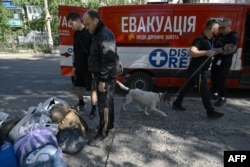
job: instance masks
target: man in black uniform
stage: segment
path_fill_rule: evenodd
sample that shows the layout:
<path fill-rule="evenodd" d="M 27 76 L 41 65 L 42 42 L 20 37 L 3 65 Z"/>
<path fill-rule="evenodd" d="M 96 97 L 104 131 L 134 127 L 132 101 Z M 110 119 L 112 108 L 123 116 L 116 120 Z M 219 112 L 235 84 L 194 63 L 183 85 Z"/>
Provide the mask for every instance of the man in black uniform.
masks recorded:
<path fill-rule="evenodd" d="M 97 12 L 92 10 L 88 10 L 83 16 L 83 20 L 84 24 L 89 31 L 93 35 L 93 39 L 91 45 L 90 51 L 90 55 L 88 60 L 89 64 L 89 70 L 92 74 L 96 82 L 97 88 L 97 92 L 98 108 L 100 119 L 98 133 L 94 138 L 89 141 L 89 145 L 95 145 L 103 140 L 107 137 L 110 130 L 114 128 L 114 93 L 116 78 L 111 76 L 111 73 L 114 67 L 115 58 L 116 54 L 116 43 L 115 38 L 112 32 L 104 25 L 99 16 Z"/>
<path fill-rule="evenodd" d="M 212 62 L 211 71 L 212 93 L 213 98 L 218 100 L 214 105 L 219 107 L 225 104 L 226 100 L 226 79 L 229 73 L 232 62 L 232 60 L 233 56 L 237 49 L 238 37 L 238 36 L 237 32 L 231 30 L 232 21 L 228 18 L 224 18 L 220 24 L 220 28 L 221 32 L 216 38 L 214 42 L 215 50 L 220 54 L 217 54 L 214 58 Z M 219 100 L 218 98 L 219 95 Z"/>
<path fill-rule="evenodd" d="M 86 87 L 86 90 L 91 90 L 91 95 L 92 109 L 90 114 L 90 118 L 93 119 L 95 116 L 97 99 L 96 94 L 95 88 L 91 88 L 91 74 L 88 70 L 88 57 L 90 53 L 91 35 L 86 29 L 83 24 L 81 16 L 77 13 L 76 12 L 72 12 L 68 14 L 67 19 L 68 22 L 71 26 L 74 31 L 75 29 L 74 36 L 74 42 L 73 47 L 74 51 L 73 68 L 73 72 L 75 75 L 74 84 L 77 96 L 78 96 L 79 102 L 76 106 L 78 110 L 79 111 L 83 111 L 85 108 L 85 103 L 83 99 L 83 87 Z"/>
<path fill-rule="evenodd" d="M 210 92 L 207 81 L 207 72 L 210 66 L 212 57 L 216 54 L 213 47 L 213 43 L 211 40 L 217 33 L 218 32 L 219 24 L 214 20 L 209 20 L 206 24 L 203 32 L 199 37 L 195 38 L 193 42 L 191 47 L 188 52 L 188 55 L 192 57 L 192 59 L 189 66 L 187 70 L 188 74 L 189 77 L 187 82 L 181 89 L 176 100 L 174 101 L 172 106 L 174 110 L 185 111 L 186 109 L 182 106 L 182 102 L 184 97 L 188 91 L 192 89 L 196 85 L 198 86 L 202 99 L 203 105 L 206 109 L 207 117 L 212 119 L 221 117 L 225 114 L 215 111 L 211 103 L 210 96 Z"/>

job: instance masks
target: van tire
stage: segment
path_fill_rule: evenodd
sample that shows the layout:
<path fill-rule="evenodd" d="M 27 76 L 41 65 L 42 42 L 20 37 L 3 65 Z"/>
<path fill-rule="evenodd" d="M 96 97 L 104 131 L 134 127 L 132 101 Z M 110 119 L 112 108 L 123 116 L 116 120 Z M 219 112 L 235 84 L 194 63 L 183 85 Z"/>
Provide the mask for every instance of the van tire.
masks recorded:
<path fill-rule="evenodd" d="M 143 72 L 138 72 L 133 74 L 129 77 L 128 82 L 128 84 L 130 88 L 136 88 L 148 91 L 151 91 L 153 88 L 154 84 L 153 79 L 150 75 Z"/>

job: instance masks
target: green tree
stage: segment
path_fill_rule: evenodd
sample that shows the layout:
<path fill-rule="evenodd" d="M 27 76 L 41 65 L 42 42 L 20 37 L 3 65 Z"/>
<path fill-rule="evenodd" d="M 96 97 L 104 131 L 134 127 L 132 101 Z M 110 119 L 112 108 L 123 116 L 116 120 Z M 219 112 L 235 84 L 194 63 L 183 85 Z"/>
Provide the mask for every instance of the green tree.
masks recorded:
<path fill-rule="evenodd" d="M 47 10 L 46 12 L 44 9 L 44 0 L 34 0 L 30 2 L 29 0 L 14 0 L 12 1 L 15 5 L 20 6 L 24 6 L 29 5 L 40 6 L 43 11 L 42 17 L 39 19 L 34 20 L 30 21 L 25 21 L 25 24 L 23 28 L 24 33 L 30 30 L 35 30 L 44 31 L 45 29 L 46 22 L 45 18 Z M 81 0 L 50 0 L 48 6 L 48 10 L 50 14 L 53 18 L 51 21 L 51 29 L 53 37 L 54 38 L 56 38 L 58 35 L 58 23 L 59 21 L 57 15 L 58 17 L 58 6 L 61 5 L 80 6 L 84 6 L 84 5 Z"/>
<path fill-rule="evenodd" d="M 1 41 L 5 41 L 7 40 L 6 35 L 7 34 L 9 33 L 5 32 L 9 30 L 8 21 L 8 12 L 5 7 L 1 4 L 0 5 L 0 9 L 1 13 L 0 18 L 0 39 Z"/>
<path fill-rule="evenodd" d="M 117 5 L 138 4 L 144 4 L 146 0 L 88 0 L 84 2 L 88 2 L 84 4 L 82 0 L 48 0 L 48 10 L 50 14 L 53 18 L 51 21 L 51 29 L 53 40 L 53 41 L 57 41 L 58 35 L 58 28 L 59 24 L 58 13 L 58 9 L 59 5 L 77 6 L 84 7 L 97 10 L 100 5 Z M 46 12 L 44 8 L 44 0 L 31 0 L 33 1 L 25 0 L 12 0 L 12 3 L 18 6 L 24 6 L 28 5 L 29 6 L 33 5 L 34 6 L 40 6 L 43 12 L 41 18 L 30 21 L 26 21 L 28 20 L 24 18 L 25 20 L 24 25 L 21 30 L 11 31 L 12 36 L 16 35 L 17 36 L 21 34 L 24 35 L 31 30 L 45 31 L 46 29 L 46 19 L 45 21 Z M 1 24 L 0 31 L 0 39 L 5 38 L 3 39 L 7 39 L 10 37 L 5 37 L 6 34 L 10 34 L 11 33 L 6 33 L 7 30 L 12 30 L 7 28 L 8 27 L 7 23 L 8 13 L 2 5 L 0 8 L 1 12 L 0 19 L 0 26 Z"/>

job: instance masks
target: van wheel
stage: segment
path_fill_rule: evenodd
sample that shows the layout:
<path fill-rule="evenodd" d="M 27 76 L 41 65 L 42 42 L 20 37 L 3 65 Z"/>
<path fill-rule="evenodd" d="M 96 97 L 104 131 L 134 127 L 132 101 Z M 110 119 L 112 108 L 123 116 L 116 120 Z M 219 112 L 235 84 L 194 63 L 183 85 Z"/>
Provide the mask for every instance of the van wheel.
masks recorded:
<path fill-rule="evenodd" d="M 132 88 L 136 88 L 144 90 L 151 91 L 153 88 L 154 84 L 153 80 L 151 76 L 145 73 L 141 72 L 137 72 L 137 73 L 132 74 L 128 80 L 129 87 Z"/>

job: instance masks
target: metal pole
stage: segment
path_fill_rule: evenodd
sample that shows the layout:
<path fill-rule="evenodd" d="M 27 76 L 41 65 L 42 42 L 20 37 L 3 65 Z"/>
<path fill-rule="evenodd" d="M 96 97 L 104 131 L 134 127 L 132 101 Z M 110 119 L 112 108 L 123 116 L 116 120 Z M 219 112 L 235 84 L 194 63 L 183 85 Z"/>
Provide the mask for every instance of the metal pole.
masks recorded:
<path fill-rule="evenodd" d="M 53 41 L 51 31 L 51 27 L 50 23 L 51 19 L 44 18 L 46 19 L 47 30 L 48 32 L 48 40 L 49 50 L 51 54 L 53 50 Z M 48 13 L 49 12 L 48 9 L 48 5 L 47 0 L 44 0 L 44 4 L 45 12 Z"/>

